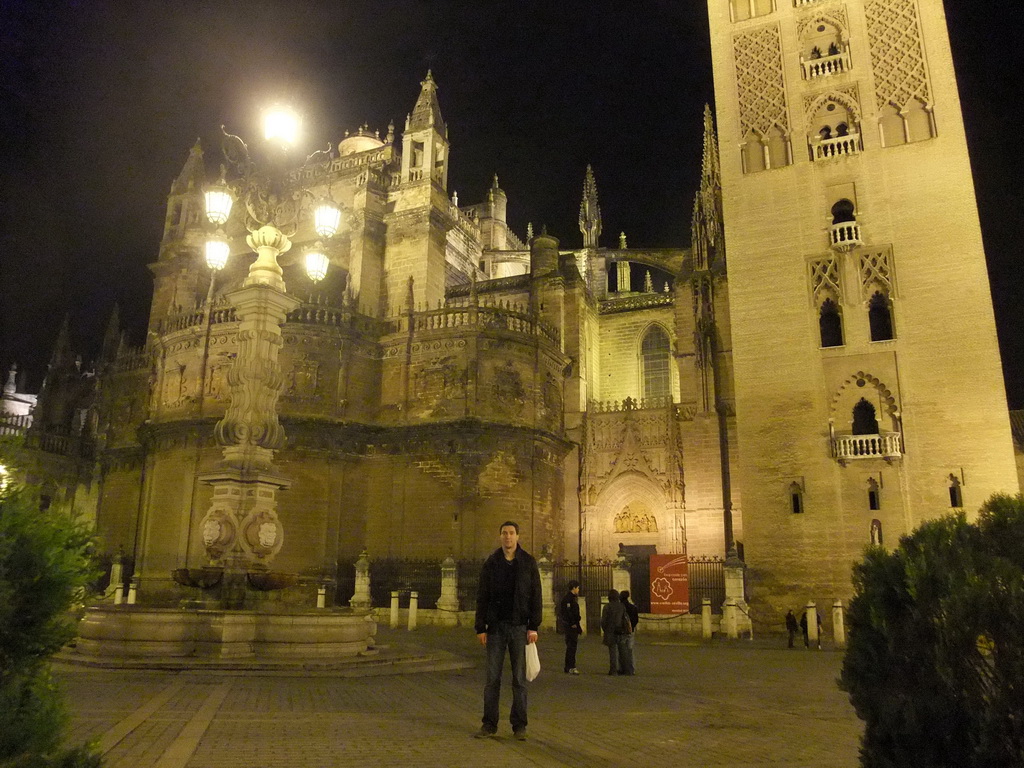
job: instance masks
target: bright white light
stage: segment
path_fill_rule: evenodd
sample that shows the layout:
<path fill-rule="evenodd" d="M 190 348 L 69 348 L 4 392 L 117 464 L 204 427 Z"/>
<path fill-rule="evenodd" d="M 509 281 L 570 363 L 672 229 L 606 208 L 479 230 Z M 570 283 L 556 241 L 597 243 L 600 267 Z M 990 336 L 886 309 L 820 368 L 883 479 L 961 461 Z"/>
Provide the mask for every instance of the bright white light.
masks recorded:
<path fill-rule="evenodd" d="M 327 273 L 329 261 L 325 254 L 317 250 L 311 250 L 306 255 L 306 269 L 308 277 L 315 283 L 323 279 Z"/>
<path fill-rule="evenodd" d="M 264 112 L 264 134 L 266 139 L 287 146 L 295 146 L 298 141 L 300 129 L 300 117 L 294 110 L 286 107 L 276 106 Z"/>
<path fill-rule="evenodd" d="M 341 212 L 339 208 L 330 201 L 324 201 L 318 205 L 314 211 L 314 226 L 318 235 L 323 238 L 329 238 L 334 236 L 337 232 L 340 225 Z"/>
<path fill-rule="evenodd" d="M 233 202 L 233 197 L 227 186 L 219 183 L 207 187 L 204 195 L 206 214 L 210 222 L 218 226 L 222 225 L 228 220 Z"/>
<path fill-rule="evenodd" d="M 9 474 L 8 470 L 6 466 L 0 463 L 0 492 L 4 491 L 9 481 Z"/>
<path fill-rule="evenodd" d="M 222 269 L 226 264 L 230 251 L 230 246 L 226 238 L 221 235 L 213 235 L 205 242 L 205 259 L 208 267 L 212 270 L 216 271 Z"/>

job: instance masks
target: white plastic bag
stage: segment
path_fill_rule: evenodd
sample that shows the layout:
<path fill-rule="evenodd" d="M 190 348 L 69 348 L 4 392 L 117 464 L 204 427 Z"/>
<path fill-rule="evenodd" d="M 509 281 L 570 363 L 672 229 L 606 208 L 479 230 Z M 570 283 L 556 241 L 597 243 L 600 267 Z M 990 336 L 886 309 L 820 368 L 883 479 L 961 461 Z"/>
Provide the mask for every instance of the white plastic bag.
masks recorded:
<path fill-rule="evenodd" d="M 532 681 L 539 675 L 541 668 L 538 651 L 536 643 L 527 643 L 525 652 L 526 668 L 526 677 L 527 681 Z"/>

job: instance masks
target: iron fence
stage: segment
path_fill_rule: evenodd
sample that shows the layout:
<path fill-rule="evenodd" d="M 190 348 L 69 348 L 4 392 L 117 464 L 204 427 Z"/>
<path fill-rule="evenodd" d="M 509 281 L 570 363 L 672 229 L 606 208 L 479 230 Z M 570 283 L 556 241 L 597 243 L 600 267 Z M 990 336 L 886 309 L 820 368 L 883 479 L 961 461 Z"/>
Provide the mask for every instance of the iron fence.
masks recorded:
<path fill-rule="evenodd" d="M 403 598 L 411 591 L 418 591 L 418 605 L 423 608 L 434 608 L 441 592 L 441 578 L 440 561 L 434 559 L 422 560 L 390 558 L 372 560 L 370 564 L 370 580 L 371 606 L 376 607 L 388 607 L 391 603 L 391 591 L 403 592 Z"/>

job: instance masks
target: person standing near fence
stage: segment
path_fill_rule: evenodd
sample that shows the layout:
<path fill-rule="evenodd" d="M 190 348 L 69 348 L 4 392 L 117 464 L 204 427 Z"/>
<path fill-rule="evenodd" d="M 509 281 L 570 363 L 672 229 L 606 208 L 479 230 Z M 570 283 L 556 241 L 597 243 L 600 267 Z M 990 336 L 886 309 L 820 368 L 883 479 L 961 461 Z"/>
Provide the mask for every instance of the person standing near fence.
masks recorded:
<path fill-rule="evenodd" d="M 619 674 L 630 675 L 635 675 L 635 635 L 639 619 L 639 611 L 637 606 L 629 601 L 630 593 L 627 589 L 620 592 L 620 599 L 631 624 L 632 632 L 626 637 L 627 654 L 620 654 L 619 663 Z"/>
<path fill-rule="evenodd" d="M 612 589 L 608 591 L 608 601 L 602 612 L 601 624 L 603 635 L 603 644 L 608 647 L 609 655 L 609 675 L 614 675 L 618 673 L 620 657 L 628 653 L 626 639 L 632 630 L 627 614 L 616 590 Z"/>
<path fill-rule="evenodd" d="M 581 584 L 576 580 L 569 580 L 567 590 L 559 605 L 559 619 L 563 629 L 566 647 L 564 663 L 564 673 L 575 675 L 580 674 L 576 666 L 576 657 L 578 640 L 582 633 L 581 618 L 578 599 Z"/>
<path fill-rule="evenodd" d="M 507 520 L 499 529 L 501 546 L 485 560 L 480 574 L 475 621 L 475 629 L 478 639 L 487 648 L 487 666 L 482 725 L 476 735 L 477 739 L 494 736 L 497 731 L 502 671 L 506 650 L 510 659 L 513 692 L 510 722 L 516 739 L 525 741 L 527 724 L 527 695 L 525 673 L 525 644 L 536 642 L 543 612 L 540 575 L 536 560 L 518 544 L 519 525 Z"/>

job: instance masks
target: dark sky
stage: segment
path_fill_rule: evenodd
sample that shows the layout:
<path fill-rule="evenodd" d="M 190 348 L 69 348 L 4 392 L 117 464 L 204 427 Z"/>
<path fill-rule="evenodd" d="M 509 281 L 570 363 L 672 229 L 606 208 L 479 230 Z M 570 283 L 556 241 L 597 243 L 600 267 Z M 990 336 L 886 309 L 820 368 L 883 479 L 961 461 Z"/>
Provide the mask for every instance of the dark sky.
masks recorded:
<path fill-rule="evenodd" d="M 141 343 L 152 288 L 146 265 L 157 258 L 167 193 L 196 138 L 202 137 L 210 170 L 217 160 L 219 125 L 255 141 L 259 107 L 274 100 L 289 101 L 305 115 L 309 152 L 366 122 L 384 132 L 391 119 L 400 132 L 427 69 L 432 68 L 452 145 L 449 186 L 463 205 L 479 201 L 495 172 L 510 198 L 509 222 L 522 238 L 528 221 L 545 225 L 569 248 L 581 244 L 576 222 L 585 166 L 594 164 L 608 245 L 625 229 L 631 246 L 687 246 L 692 196 L 700 167 L 702 104 L 713 99 L 705 2 L 698 0 L 362 0 L 213 2 L 0 0 L 0 127 L 4 150 L 0 172 L 0 371 L 15 361 L 28 373 L 29 390 L 37 390 L 61 319 L 70 314 L 74 344 L 90 359 L 115 301 L 134 343 Z M 1024 340 L 1020 331 L 1022 205 L 1019 103 L 1023 93 L 1018 5 L 1007 0 L 989 0 L 982 15 L 965 3 L 947 3 L 1011 403 L 1024 408 Z"/>

